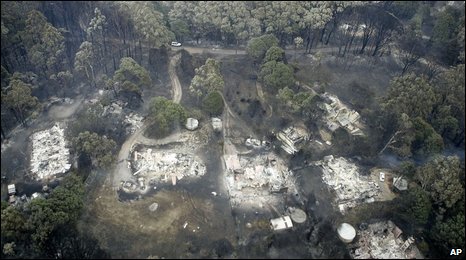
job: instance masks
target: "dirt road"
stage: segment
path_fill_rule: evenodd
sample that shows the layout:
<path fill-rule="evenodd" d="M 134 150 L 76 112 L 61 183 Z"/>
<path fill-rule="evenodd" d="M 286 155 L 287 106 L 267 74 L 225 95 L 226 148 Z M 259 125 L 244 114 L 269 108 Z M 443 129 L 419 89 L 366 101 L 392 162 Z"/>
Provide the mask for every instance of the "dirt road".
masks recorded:
<path fill-rule="evenodd" d="M 116 167 L 114 171 L 112 183 L 113 183 L 113 187 L 117 187 L 120 185 L 120 181 L 130 179 L 132 176 L 129 166 L 129 158 L 131 150 L 134 144 L 139 144 L 154 145 L 171 142 L 178 140 L 180 136 L 180 132 L 176 132 L 162 139 L 154 139 L 148 138 L 143 135 L 148 126 L 147 120 L 143 125 L 143 126 L 134 132 L 122 145 L 117 158 L 117 163 Z M 178 54 L 171 57 L 169 64 L 169 73 L 171 81 L 173 97 L 173 103 L 180 103 L 182 96 L 182 89 L 178 77 L 176 73 L 176 65 L 177 65 L 182 54 L 178 53 Z"/>
<path fill-rule="evenodd" d="M 179 63 L 180 57 L 181 57 L 181 53 L 179 53 L 174 56 L 173 55 L 169 63 L 169 68 L 168 70 L 171 82 L 173 95 L 173 102 L 179 104 L 181 100 L 182 96 L 182 89 L 177 75 L 176 74 L 176 67 Z"/>

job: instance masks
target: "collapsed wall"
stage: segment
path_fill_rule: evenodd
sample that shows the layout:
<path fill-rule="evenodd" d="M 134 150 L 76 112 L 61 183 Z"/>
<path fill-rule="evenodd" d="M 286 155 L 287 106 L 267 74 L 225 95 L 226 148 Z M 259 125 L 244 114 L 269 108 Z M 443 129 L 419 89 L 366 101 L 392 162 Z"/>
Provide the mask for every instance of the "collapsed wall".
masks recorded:
<path fill-rule="evenodd" d="M 64 134 L 64 130 L 57 122 L 52 128 L 34 133 L 31 137 L 32 143 L 31 166 L 31 173 L 35 176 L 37 180 L 47 179 L 59 174 L 67 172 L 71 168 L 71 164 L 69 162 L 70 153 L 68 148 L 67 148 Z"/>

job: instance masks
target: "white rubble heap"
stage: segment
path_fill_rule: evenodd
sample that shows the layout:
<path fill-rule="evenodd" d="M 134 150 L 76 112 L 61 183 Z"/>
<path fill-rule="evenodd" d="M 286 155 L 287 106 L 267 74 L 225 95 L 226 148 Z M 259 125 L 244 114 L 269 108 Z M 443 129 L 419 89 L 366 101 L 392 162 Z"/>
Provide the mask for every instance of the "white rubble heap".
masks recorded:
<path fill-rule="evenodd" d="M 134 150 L 132 165 L 136 171 L 132 175 L 143 176 L 153 182 L 167 182 L 175 178 L 179 180 L 185 177 L 195 178 L 203 176 L 206 172 L 206 167 L 200 159 L 193 155 L 173 152 L 153 152 L 150 148 L 139 152 Z M 173 183 L 176 184 L 176 179 Z"/>
<path fill-rule="evenodd" d="M 265 206 L 269 203 L 274 204 L 282 199 L 282 195 L 276 194 L 282 191 L 286 190 L 296 191 L 293 180 L 291 179 L 292 173 L 286 166 L 282 159 L 270 152 L 265 154 L 251 155 L 229 154 L 224 157 L 227 169 L 226 180 L 231 202 L 233 206 L 241 206 L 247 203 L 254 205 L 260 205 Z"/>
<path fill-rule="evenodd" d="M 222 131 L 222 120 L 218 118 L 214 118 L 216 117 L 212 118 L 212 126 L 214 130 L 215 131 L 219 132 Z"/>
<path fill-rule="evenodd" d="M 351 134 L 356 135 L 365 135 L 361 129 L 363 126 L 361 122 L 359 121 L 360 117 L 359 113 L 356 111 L 351 109 L 340 101 L 337 96 L 327 93 L 320 95 L 324 98 L 330 100 L 330 104 L 324 102 L 321 106 L 326 112 L 327 127 L 333 132 L 340 127 L 346 128 Z"/>
<path fill-rule="evenodd" d="M 277 134 L 277 138 L 282 142 L 281 148 L 285 150 L 288 154 L 293 154 L 299 151 L 299 149 L 295 146 L 298 144 L 303 143 L 309 140 L 309 135 L 305 129 L 301 127 L 295 127 L 291 126 L 281 131 Z"/>
<path fill-rule="evenodd" d="M 358 231 L 358 239 L 354 242 L 356 247 L 354 250 L 350 250 L 350 255 L 355 259 L 404 259 L 423 258 L 416 246 L 414 244 L 414 238 L 409 237 L 405 242 L 400 234 L 401 232 L 399 229 L 391 220 L 388 221 L 380 222 L 368 225 L 367 229 Z"/>
<path fill-rule="evenodd" d="M 31 171 L 36 177 L 39 180 L 51 177 L 57 174 L 66 172 L 70 169 L 71 165 L 69 162 L 70 153 L 68 148 L 66 147 L 66 143 L 64 135 L 64 128 L 63 130 L 57 122 L 52 128 L 34 133 L 31 137 L 32 141 L 31 167 Z"/>
<path fill-rule="evenodd" d="M 342 157 L 334 158 L 330 155 L 324 157 L 324 160 L 315 162 L 314 165 L 320 165 L 323 169 L 322 181 L 335 191 L 336 195 L 335 202 L 338 206 L 340 211 L 343 213 L 348 209 L 365 202 L 367 203 L 374 202 L 376 197 L 378 196 L 381 191 L 378 184 L 371 180 L 370 176 L 364 176 L 360 175 L 358 167 L 354 164 Z"/>
<path fill-rule="evenodd" d="M 134 113 L 130 113 L 130 114 L 125 116 L 125 118 L 124 122 L 128 124 L 129 131 L 131 134 L 133 133 L 143 125 L 143 117 L 139 115 Z"/>

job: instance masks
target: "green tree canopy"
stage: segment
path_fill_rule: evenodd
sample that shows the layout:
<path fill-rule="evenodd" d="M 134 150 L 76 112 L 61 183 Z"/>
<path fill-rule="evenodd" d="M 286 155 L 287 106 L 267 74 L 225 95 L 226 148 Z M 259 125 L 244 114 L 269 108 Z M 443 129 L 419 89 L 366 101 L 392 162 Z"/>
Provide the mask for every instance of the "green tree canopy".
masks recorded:
<path fill-rule="evenodd" d="M 460 212 L 455 216 L 444 221 L 438 221 L 432 230 L 431 235 L 436 241 L 440 245 L 448 250 L 452 248 L 462 248 L 465 243 L 465 219 L 464 212 Z"/>
<path fill-rule="evenodd" d="M 277 46 L 272 46 L 272 47 L 268 49 L 265 55 L 264 61 L 262 62 L 266 63 L 270 61 L 272 61 L 283 62 L 285 59 L 285 51 L 281 48 Z"/>
<path fill-rule="evenodd" d="M 427 222 L 431 212 L 432 206 L 428 193 L 418 186 L 416 186 L 411 188 L 406 195 L 402 197 L 401 202 L 402 205 L 401 212 L 404 218 L 410 222 L 416 223 L 420 225 L 425 225 Z"/>
<path fill-rule="evenodd" d="M 22 212 L 17 208 L 13 206 L 8 206 L 5 208 L 2 207 L 1 214 L 1 235 L 8 240 L 13 240 L 20 239 L 24 233 L 27 229 L 26 224 L 26 219 Z"/>
<path fill-rule="evenodd" d="M 14 79 L 10 81 L 9 89 L 6 91 L 5 95 L 2 91 L 2 103 L 6 104 L 6 106 L 14 110 L 17 119 L 24 124 L 27 114 L 25 114 L 35 108 L 38 103 L 38 99 L 31 95 L 31 89 L 32 85 L 26 83 L 18 79 Z"/>
<path fill-rule="evenodd" d="M 190 93 L 198 97 L 206 96 L 208 93 L 216 91 L 223 91 L 223 89 L 225 84 L 222 75 L 220 71 L 220 64 L 216 59 L 208 58 L 205 63 L 205 64 L 200 67 L 195 69 L 195 75 L 191 82 L 189 89 Z"/>
<path fill-rule="evenodd" d="M 260 62 L 264 59 L 266 53 L 270 48 L 274 46 L 278 46 L 278 39 L 273 35 L 269 34 L 253 38 L 249 41 L 247 45 L 246 50 L 248 54 L 249 55 L 255 59 Z"/>
<path fill-rule="evenodd" d="M 433 39 L 433 47 L 437 50 L 439 58 L 445 63 L 450 65 L 454 65 L 458 58 L 460 49 L 459 48 L 457 39 L 458 37 L 458 32 L 461 20 L 459 11 L 453 7 L 447 6 L 443 11 L 439 13 L 435 24 L 433 30 L 432 41 Z M 464 19 L 463 21 L 463 27 L 464 25 Z"/>
<path fill-rule="evenodd" d="M 215 91 L 216 92 L 210 92 L 203 100 L 202 106 L 203 110 L 212 116 L 216 116 L 221 114 L 223 112 L 224 106 L 223 98 L 219 92 Z"/>
<path fill-rule="evenodd" d="M 291 67 L 281 62 L 270 61 L 262 65 L 259 77 L 264 83 L 266 86 L 276 92 L 281 88 L 293 86 L 295 81 L 294 78 L 293 71 Z"/>
<path fill-rule="evenodd" d="M 385 109 L 390 110 L 399 115 L 403 113 L 407 114 L 410 118 L 420 117 L 425 120 L 426 120 L 432 111 L 434 105 L 437 101 L 437 97 L 432 86 L 430 85 L 425 77 L 419 77 L 414 74 L 409 74 L 404 76 L 395 78 L 391 81 L 387 96 L 384 101 L 383 105 Z"/>
<path fill-rule="evenodd" d="M 424 155 L 430 155 L 441 152 L 443 150 L 444 146 L 442 137 L 434 130 L 432 126 L 419 117 L 412 120 L 415 131 L 414 139 L 412 143 L 412 151 L 417 154 Z"/>
<path fill-rule="evenodd" d="M 65 45 L 64 44 L 64 38 L 60 31 L 47 22 L 46 18 L 40 11 L 33 10 L 27 16 L 25 30 L 20 34 L 23 39 L 23 42 L 27 50 L 30 61 L 38 68 L 38 72 L 48 77 L 53 74 L 59 72 L 63 66 Z"/>
<path fill-rule="evenodd" d="M 120 61 L 119 69 L 115 72 L 114 76 L 114 80 L 122 85 L 126 80 L 134 84 L 141 89 L 145 87 L 149 87 L 151 83 L 151 78 L 148 72 L 145 68 L 141 66 L 133 59 L 129 57 L 123 57 Z"/>
<path fill-rule="evenodd" d="M 169 100 L 164 97 L 156 97 L 151 100 L 150 106 L 150 110 L 148 118 L 152 126 L 149 130 L 150 130 L 150 135 L 154 135 L 159 137 L 167 135 L 177 124 L 182 124 L 186 121 L 187 115 L 185 109 L 179 104 L 174 103 L 173 101 Z"/>
<path fill-rule="evenodd" d="M 76 71 L 81 72 L 85 72 L 85 74 L 87 78 L 90 82 L 95 83 L 94 63 L 95 59 L 92 43 L 87 41 L 83 41 L 85 42 L 82 42 L 77 52 L 76 51 L 74 67 Z"/>
<path fill-rule="evenodd" d="M 460 161 L 457 156 L 437 156 L 423 166 L 417 169 L 415 178 L 429 194 L 434 203 L 442 207 L 450 208 L 464 196 L 464 189 L 461 184 L 460 175 L 464 174 L 461 169 Z"/>
<path fill-rule="evenodd" d="M 78 153 L 81 153 L 91 158 L 93 165 L 100 168 L 107 168 L 111 165 L 114 160 L 114 156 L 116 148 L 116 143 L 111 139 L 109 139 L 105 136 L 100 136 L 95 133 L 86 131 L 81 133 L 75 138 L 73 140 L 76 149 Z"/>
<path fill-rule="evenodd" d="M 68 224 L 74 224 L 80 215 L 83 205 L 84 187 L 82 179 L 77 175 L 72 173 L 64 179 L 62 184 L 54 190 L 53 190 L 48 199 L 41 198 L 37 198 L 31 201 L 27 209 L 29 216 L 27 225 L 32 232 L 32 242 L 36 249 L 43 249 L 52 232 L 58 228 Z"/>

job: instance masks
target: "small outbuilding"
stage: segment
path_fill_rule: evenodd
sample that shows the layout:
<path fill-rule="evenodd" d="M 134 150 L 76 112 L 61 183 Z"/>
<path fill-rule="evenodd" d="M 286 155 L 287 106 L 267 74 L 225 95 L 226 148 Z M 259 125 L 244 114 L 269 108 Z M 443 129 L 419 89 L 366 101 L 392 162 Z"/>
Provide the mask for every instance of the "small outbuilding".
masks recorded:
<path fill-rule="evenodd" d="M 289 216 L 282 216 L 282 217 L 270 220 L 271 228 L 276 231 L 278 230 L 282 230 L 292 228 L 293 226 L 291 219 Z"/>
<path fill-rule="evenodd" d="M 408 184 L 407 180 L 401 177 L 395 177 L 393 180 L 393 186 L 399 190 L 399 191 L 403 191 L 408 189 Z"/>
<path fill-rule="evenodd" d="M 16 192 L 15 184 L 9 184 L 8 187 L 8 195 L 14 195 Z"/>

